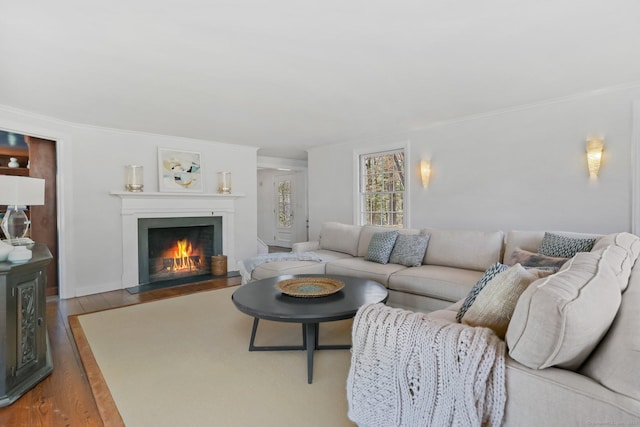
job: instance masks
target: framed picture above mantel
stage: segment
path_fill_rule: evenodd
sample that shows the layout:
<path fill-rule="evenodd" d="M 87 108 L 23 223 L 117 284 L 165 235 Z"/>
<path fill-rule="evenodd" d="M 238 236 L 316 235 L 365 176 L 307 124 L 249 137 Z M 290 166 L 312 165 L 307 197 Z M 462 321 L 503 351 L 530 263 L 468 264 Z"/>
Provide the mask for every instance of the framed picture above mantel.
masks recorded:
<path fill-rule="evenodd" d="M 174 192 L 178 193 L 191 192 L 204 192 L 204 182 L 202 168 L 201 154 L 198 152 L 185 151 L 172 149 L 158 148 L 159 192 Z"/>

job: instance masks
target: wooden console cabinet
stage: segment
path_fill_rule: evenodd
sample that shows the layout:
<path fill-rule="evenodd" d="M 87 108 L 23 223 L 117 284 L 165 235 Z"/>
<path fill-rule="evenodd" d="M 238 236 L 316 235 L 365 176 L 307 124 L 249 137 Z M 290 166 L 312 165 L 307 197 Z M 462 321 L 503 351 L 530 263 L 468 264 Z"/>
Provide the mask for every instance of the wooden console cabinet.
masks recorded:
<path fill-rule="evenodd" d="M 45 283 L 46 279 L 45 269 L 52 259 L 52 255 L 44 244 L 36 244 L 32 246 L 33 258 L 25 264 L 14 264 L 7 262 L 0 262 L 0 408 L 12 403 L 52 372 L 53 367 L 50 355 L 46 323 Z"/>

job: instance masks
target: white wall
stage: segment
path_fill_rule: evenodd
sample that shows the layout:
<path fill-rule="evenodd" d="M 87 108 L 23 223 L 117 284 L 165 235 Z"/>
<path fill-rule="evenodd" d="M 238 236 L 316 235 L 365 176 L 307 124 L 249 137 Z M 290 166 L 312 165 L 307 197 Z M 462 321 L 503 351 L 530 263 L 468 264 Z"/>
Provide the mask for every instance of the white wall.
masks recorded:
<path fill-rule="evenodd" d="M 602 91 L 435 125 L 400 136 L 396 135 L 381 140 L 392 147 L 409 141 L 408 176 L 413 180 L 410 192 L 411 228 L 434 227 L 491 230 L 500 229 L 567 230 L 602 233 L 631 230 L 632 130 L 632 102 L 640 97 L 640 87 Z M 378 141 L 359 141 L 309 150 L 310 238 L 317 238 L 321 223 L 330 220 L 352 223 L 355 196 L 353 152 L 382 144 Z M 603 135 L 605 139 L 605 154 L 598 182 L 589 181 L 586 165 L 585 142 L 589 135 Z M 432 158 L 432 178 L 428 189 L 423 189 L 419 179 L 419 163 L 421 158 Z"/>
<path fill-rule="evenodd" d="M 201 152 L 206 193 L 216 193 L 217 172 L 224 170 L 233 172 L 232 192 L 245 194 L 235 203 L 235 258 L 241 259 L 255 255 L 257 230 L 256 183 L 257 169 L 256 148 L 221 143 L 84 126 L 60 121 L 0 106 L 0 128 L 11 131 L 52 139 L 58 141 L 58 178 L 59 194 L 58 207 L 62 219 L 59 224 L 60 258 L 60 296 L 66 298 L 122 288 L 122 247 L 120 209 L 120 198 L 109 195 L 110 191 L 124 191 L 124 167 L 127 163 L 144 165 L 144 179 L 145 191 L 158 192 L 157 147 Z"/>
<path fill-rule="evenodd" d="M 276 170 L 268 169 L 260 169 L 257 173 L 257 227 L 258 237 L 262 239 L 268 245 L 272 244 L 274 229 L 274 213 L 275 205 L 273 183 L 273 175 Z"/>

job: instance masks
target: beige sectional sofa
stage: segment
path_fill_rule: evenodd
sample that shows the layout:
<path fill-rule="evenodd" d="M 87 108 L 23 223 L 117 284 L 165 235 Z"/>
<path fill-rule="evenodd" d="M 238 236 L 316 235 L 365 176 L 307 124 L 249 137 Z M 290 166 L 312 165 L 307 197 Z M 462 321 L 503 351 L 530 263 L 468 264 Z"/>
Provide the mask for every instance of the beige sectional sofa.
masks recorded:
<path fill-rule="evenodd" d="M 502 259 L 504 235 L 502 231 L 487 232 L 433 229 L 405 229 L 398 231 L 403 234 L 429 233 L 429 244 L 420 267 L 411 267 L 395 264 L 382 264 L 364 260 L 370 243 L 375 232 L 388 231 L 387 227 L 356 226 L 330 222 L 323 224 L 319 241 L 297 243 L 293 245 L 293 252 L 315 252 L 323 262 L 305 261 L 286 261 L 262 263 L 253 270 L 251 277 L 255 280 L 287 274 L 334 274 L 373 279 L 388 287 L 390 295 L 389 305 L 425 311 L 431 311 L 444 308 L 464 297 L 488 267 Z"/>
<path fill-rule="evenodd" d="M 557 272 L 533 281 L 519 298 L 505 336 L 509 353 L 506 366 L 507 396 L 504 425 L 527 426 L 640 425 L 640 278 L 640 263 L 636 263 L 640 248 L 640 238 L 626 233 L 596 237 L 596 244 L 590 252 L 578 253 Z M 373 234 L 387 229 L 367 226 L 361 227 L 336 223 L 325 223 L 322 228 L 319 241 L 294 244 L 294 251 L 315 251 L 323 261 L 288 261 L 259 264 L 251 276 L 256 279 L 286 274 L 321 273 L 372 278 L 388 287 L 390 294 L 389 305 L 426 312 L 427 316 L 455 321 L 462 302 L 487 268 L 498 262 L 513 264 L 512 256 L 518 249 L 536 253 L 546 233 L 528 231 L 486 232 L 432 229 L 399 231 L 410 234 L 429 233 L 429 244 L 420 266 L 410 267 L 394 264 L 378 264 L 364 259 Z M 588 236 L 583 234 L 558 233 L 574 237 Z"/>

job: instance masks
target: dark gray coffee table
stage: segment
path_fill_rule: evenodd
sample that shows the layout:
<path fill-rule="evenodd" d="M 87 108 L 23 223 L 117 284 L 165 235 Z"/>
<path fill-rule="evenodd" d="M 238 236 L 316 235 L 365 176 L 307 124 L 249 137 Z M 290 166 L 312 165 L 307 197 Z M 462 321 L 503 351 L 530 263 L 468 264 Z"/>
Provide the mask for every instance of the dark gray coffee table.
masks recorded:
<path fill-rule="evenodd" d="M 314 298 L 306 298 L 289 296 L 281 293 L 275 286 L 279 281 L 293 278 L 318 277 L 318 275 L 288 275 L 256 281 L 241 286 L 232 294 L 232 301 L 240 311 L 254 318 L 249 347 L 249 351 L 307 350 L 308 384 L 312 384 L 314 350 L 349 349 L 352 345 L 318 345 L 319 323 L 342 320 L 354 317 L 358 309 L 365 304 L 384 302 L 388 299 L 388 291 L 384 286 L 375 281 L 344 276 L 324 275 L 319 277 L 328 277 L 342 280 L 345 284 L 343 289 L 332 295 Z M 302 346 L 255 346 L 254 341 L 260 319 L 283 322 L 302 323 Z"/>

